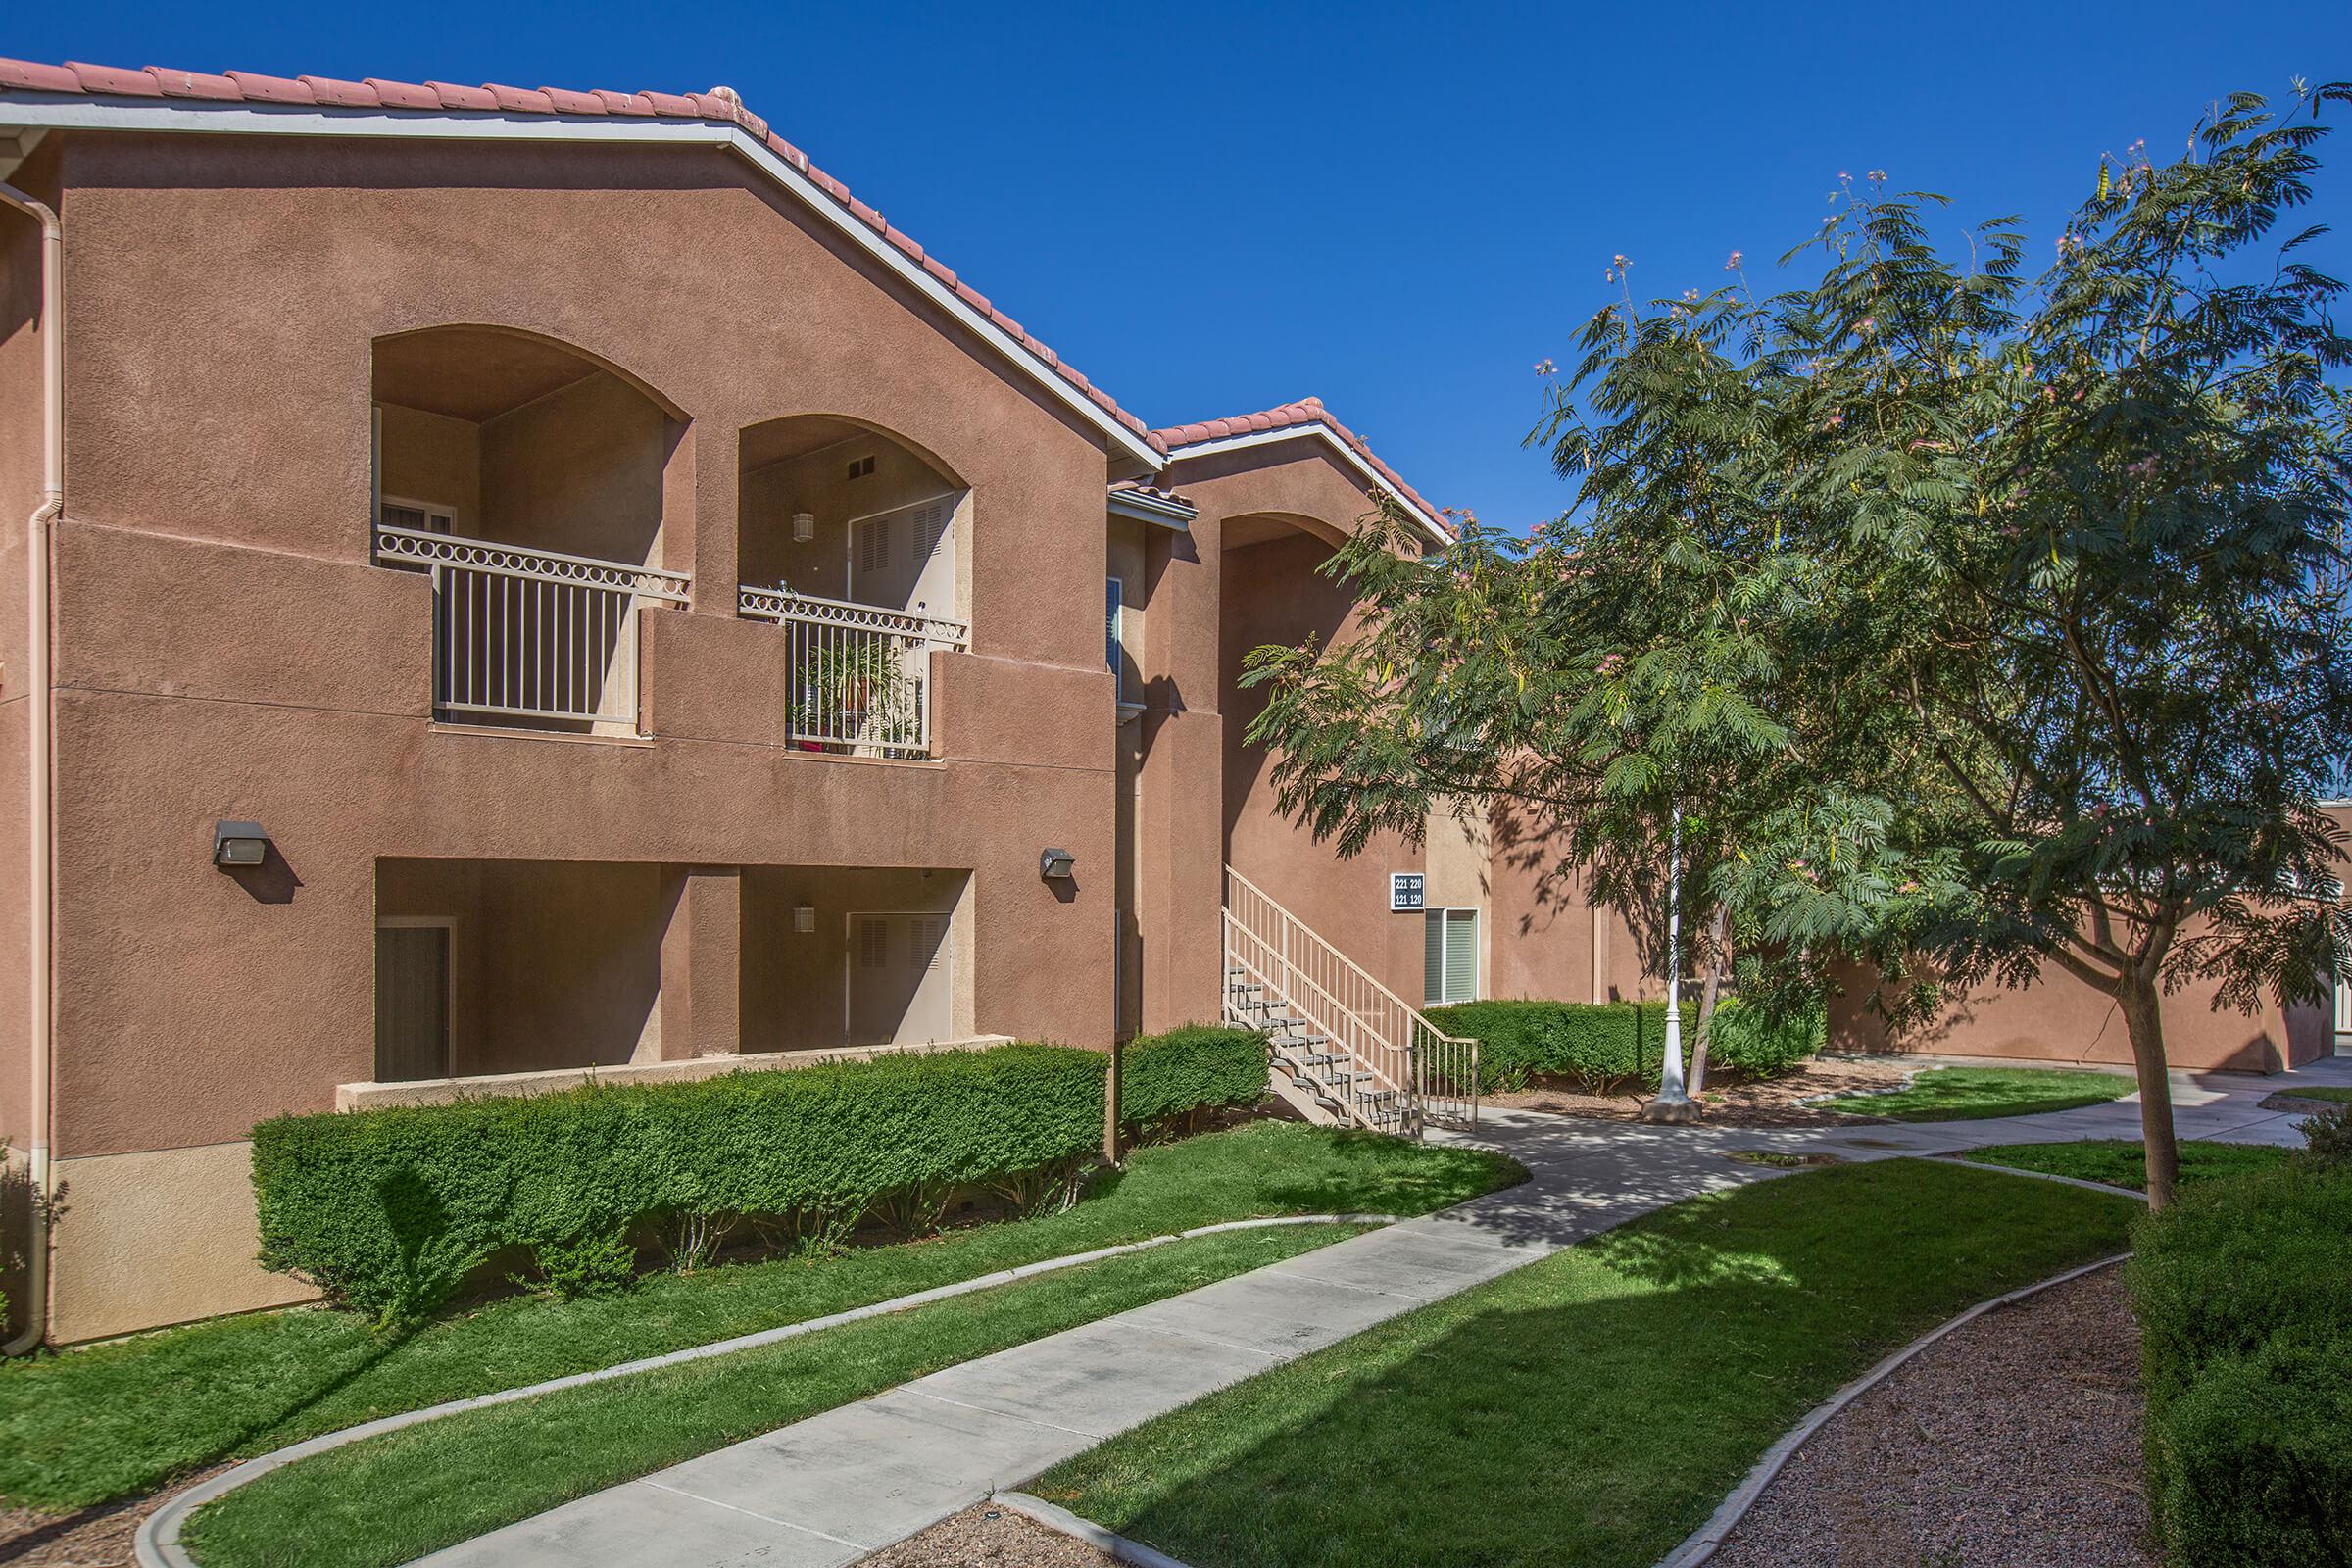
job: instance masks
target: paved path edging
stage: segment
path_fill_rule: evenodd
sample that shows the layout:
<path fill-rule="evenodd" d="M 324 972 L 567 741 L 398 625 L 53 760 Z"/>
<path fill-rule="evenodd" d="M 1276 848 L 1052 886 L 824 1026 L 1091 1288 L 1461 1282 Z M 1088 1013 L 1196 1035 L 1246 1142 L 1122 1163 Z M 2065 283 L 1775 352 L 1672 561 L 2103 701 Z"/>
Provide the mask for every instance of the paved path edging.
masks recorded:
<path fill-rule="evenodd" d="M 1706 1522 L 1658 1563 L 1656 1568 L 1697 1568 L 1715 1554 L 1800 1447 L 1846 1407 L 1900 1367 L 1959 1328 L 1986 1314 L 2055 1287 L 2127 1260 L 2132 1254 L 2126 1251 L 2082 1265 L 1978 1304 L 1892 1353 L 1811 1411 L 1772 1446 Z M 2100 1185 L 2052 1176 L 2048 1179 L 2093 1188 Z M 2136 1197 L 2126 1189 L 2103 1188 Z"/>
<path fill-rule="evenodd" d="M 994 1500 L 1045 1527 L 1081 1542 L 1134 1568 L 1189 1568 L 1186 1564 L 1148 1545 L 1122 1537 L 1096 1523 L 1031 1494 L 1018 1492 L 996 1493 Z"/>
<path fill-rule="evenodd" d="M 826 1329 L 926 1305 L 944 1299 L 1181 1241 L 1244 1230 L 1321 1224 L 1391 1225 L 1404 1216 L 1363 1213 L 1285 1216 L 1228 1221 L 1026 1264 L 855 1308 L 598 1369 L 399 1413 L 310 1438 L 252 1458 L 172 1498 L 142 1522 L 133 1543 L 139 1568 L 201 1568 L 178 1539 L 185 1521 L 197 1509 L 284 1466 L 357 1442 L 447 1416 L 770 1345 Z"/>

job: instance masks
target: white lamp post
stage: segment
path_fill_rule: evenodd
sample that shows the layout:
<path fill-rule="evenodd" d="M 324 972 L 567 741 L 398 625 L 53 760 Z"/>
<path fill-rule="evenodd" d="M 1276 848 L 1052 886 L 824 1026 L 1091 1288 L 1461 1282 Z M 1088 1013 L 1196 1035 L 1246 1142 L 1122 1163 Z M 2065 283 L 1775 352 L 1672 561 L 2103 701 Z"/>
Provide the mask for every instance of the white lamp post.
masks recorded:
<path fill-rule="evenodd" d="M 1680 805 L 1673 807 L 1668 880 L 1667 1013 L 1665 1026 L 1661 1088 L 1657 1097 L 1643 1105 L 1641 1114 L 1644 1121 L 1678 1124 L 1695 1122 L 1699 1117 L 1699 1106 L 1687 1093 L 1683 1059 L 1679 1006 L 1680 938 L 1679 898 L 1680 868 Z"/>

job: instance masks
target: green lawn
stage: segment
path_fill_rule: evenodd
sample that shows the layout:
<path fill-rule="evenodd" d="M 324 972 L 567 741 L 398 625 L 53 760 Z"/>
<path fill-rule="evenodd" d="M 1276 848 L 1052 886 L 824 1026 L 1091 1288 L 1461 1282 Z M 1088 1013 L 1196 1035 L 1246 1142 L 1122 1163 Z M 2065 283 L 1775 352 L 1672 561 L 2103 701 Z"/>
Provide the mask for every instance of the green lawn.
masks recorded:
<path fill-rule="evenodd" d="M 1895 1347 L 1980 1300 L 2123 1248 L 2137 1201 L 1950 1162 L 1903 1160 L 1830 1167 L 1681 1203 L 1474 1291 L 1419 1310 L 1152 1422 L 1054 1470 L 1032 1490 L 1200 1568 L 1279 1563 L 1288 1568 L 1407 1568 L 1439 1562 L 1494 1568 L 1647 1568 L 1704 1519 L 1769 1445 L 1809 1408 Z"/>
<path fill-rule="evenodd" d="M 2312 1085 L 2281 1089 L 2278 1093 L 2288 1097 L 2342 1103 L 2352 1103 L 2352 1087 Z"/>
<path fill-rule="evenodd" d="M 927 1241 L 828 1257 L 717 1267 L 689 1278 L 655 1276 L 619 1297 L 562 1303 L 512 1298 L 398 1335 L 375 1334 L 354 1314 L 310 1309 L 226 1320 L 84 1350 L 0 1364 L 0 1497 L 57 1510 L 149 1491 L 182 1472 L 375 1417 L 816 1317 L 1033 1261 L 1229 1219 L 1313 1212 L 1425 1212 L 1523 1178 L 1525 1171 L 1500 1156 L 1267 1121 L 1142 1152 L 1069 1212 L 1041 1220 L 974 1227 Z"/>
<path fill-rule="evenodd" d="M 2109 1140 L 2074 1143 L 1998 1145 L 1967 1152 L 1965 1159 L 2041 1172 L 2145 1191 L 2145 1149 L 2139 1141 Z M 2180 1144 L 2180 1185 L 2184 1188 L 2204 1182 L 2275 1168 L 2285 1161 L 2289 1152 L 2281 1148 L 2191 1141 Z"/>
<path fill-rule="evenodd" d="M 933 1371 L 1274 1262 L 1356 1233 L 1351 1226 L 1303 1226 L 1204 1237 L 1073 1269 L 755 1349 L 456 1416 L 350 1446 L 274 1472 L 197 1512 L 183 1536 L 205 1568 L 388 1568 L 588 1494 L 882 1391 Z"/>
<path fill-rule="evenodd" d="M 2065 1068 L 1941 1067 L 1923 1070 L 1905 1090 L 1895 1094 L 1847 1096 L 1818 1102 L 1825 1108 L 1908 1122 L 1927 1122 L 2014 1116 L 2063 1110 L 2106 1102 L 2132 1093 L 2136 1086 L 2132 1077 Z"/>

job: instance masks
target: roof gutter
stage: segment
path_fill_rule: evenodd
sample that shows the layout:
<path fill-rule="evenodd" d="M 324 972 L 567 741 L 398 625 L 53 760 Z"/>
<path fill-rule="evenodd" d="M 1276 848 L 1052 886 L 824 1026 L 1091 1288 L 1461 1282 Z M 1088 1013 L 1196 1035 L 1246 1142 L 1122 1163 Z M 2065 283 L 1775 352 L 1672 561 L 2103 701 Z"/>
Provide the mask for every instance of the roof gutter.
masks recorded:
<path fill-rule="evenodd" d="M 51 949 L 54 872 L 52 826 L 51 528 L 63 510 L 63 230 L 56 211 L 10 185 L 0 184 L 0 201 L 32 217 L 41 226 L 41 305 L 43 429 L 43 497 L 28 520 L 26 539 L 28 807 L 29 817 L 27 937 L 30 1083 L 28 1145 L 32 1203 L 25 1331 L 0 1350 L 11 1355 L 36 1348 L 46 1336 L 48 1319 L 53 1102 Z"/>
<path fill-rule="evenodd" d="M 1425 508 L 1321 421 L 1293 424 L 1168 446 L 1165 462 L 1171 466 L 1188 459 L 1204 457 L 1296 439 L 1318 439 L 1371 485 L 1392 497 L 1414 520 L 1441 550 L 1454 544 L 1454 538 L 1430 514 Z"/>

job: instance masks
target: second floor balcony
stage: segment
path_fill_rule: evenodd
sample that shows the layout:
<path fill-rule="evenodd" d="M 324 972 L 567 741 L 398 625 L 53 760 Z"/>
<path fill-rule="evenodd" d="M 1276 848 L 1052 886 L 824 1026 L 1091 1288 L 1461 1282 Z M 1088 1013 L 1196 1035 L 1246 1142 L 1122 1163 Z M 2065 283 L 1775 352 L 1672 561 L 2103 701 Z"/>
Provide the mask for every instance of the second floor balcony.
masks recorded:
<path fill-rule="evenodd" d="M 446 326 L 378 339 L 373 373 L 375 508 L 370 550 L 376 564 L 431 577 L 432 713 L 439 722 L 612 738 L 645 734 L 641 673 L 647 615 L 688 609 L 697 588 L 664 519 L 692 502 L 683 415 L 617 371 L 552 340 L 489 327 Z M 967 626 L 953 612 L 965 596 L 969 489 L 889 434 L 843 419 L 811 416 L 773 419 L 741 431 L 737 590 L 706 583 L 700 609 L 774 625 L 786 710 L 779 728 L 790 746 L 811 752 L 909 761 L 931 756 L 934 655 L 968 648 Z"/>

